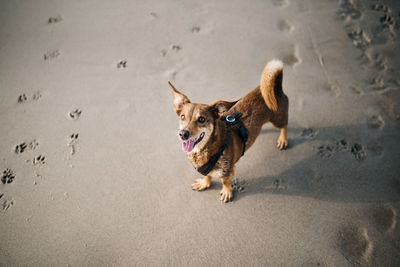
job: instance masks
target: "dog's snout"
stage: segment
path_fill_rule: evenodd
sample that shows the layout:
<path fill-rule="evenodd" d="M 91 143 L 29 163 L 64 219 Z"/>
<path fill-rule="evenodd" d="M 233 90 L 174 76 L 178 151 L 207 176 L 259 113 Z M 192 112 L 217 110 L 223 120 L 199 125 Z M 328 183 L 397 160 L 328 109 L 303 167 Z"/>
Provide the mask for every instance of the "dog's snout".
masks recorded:
<path fill-rule="evenodd" d="M 181 130 L 179 133 L 179 135 L 182 140 L 186 140 L 188 139 L 190 135 L 189 131 L 185 130 Z"/>

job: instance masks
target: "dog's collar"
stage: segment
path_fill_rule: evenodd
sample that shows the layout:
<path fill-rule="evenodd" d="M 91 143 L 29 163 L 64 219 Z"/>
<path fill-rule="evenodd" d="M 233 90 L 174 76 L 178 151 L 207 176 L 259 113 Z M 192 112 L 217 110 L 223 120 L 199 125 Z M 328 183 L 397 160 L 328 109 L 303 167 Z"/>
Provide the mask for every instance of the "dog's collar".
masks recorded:
<path fill-rule="evenodd" d="M 226 144 L 223 144 L 217 152 L 217 153 L 211 156 L 207 163 L 206 163 L 202 166 L 196 169 L 198 172 L 205 176 L 210 172 L 212 171 L 216 164 L 219 159 L 223 153 L 227 146 Z"/>

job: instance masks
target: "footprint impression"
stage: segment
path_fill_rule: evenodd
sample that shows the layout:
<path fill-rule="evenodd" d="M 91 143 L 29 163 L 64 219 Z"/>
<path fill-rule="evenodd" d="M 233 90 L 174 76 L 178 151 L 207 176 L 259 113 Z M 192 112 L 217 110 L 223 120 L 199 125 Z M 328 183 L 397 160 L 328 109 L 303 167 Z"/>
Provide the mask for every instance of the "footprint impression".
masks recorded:
<path fill-rule="evenodd" d="M 382 129 L 384 125 L 384 121 L 382 117 L 383 116 L 378 115 L 374 115 L 367 120 L 367 124 L 370 128 L 375 129 Z"/>
<path fill-rule="evenodd" d="M 4 193 L 0 193 L 0 202 L 1 208 L 3 212 L 8 210 L 10 208 L 15 204 L 15 202 L 13 198 L 8 196 L 5 196 Z M 4 170 L 1 179 L 1 183 L 5 185 L 6 184 L 10 184 L 14 182 L 16 176 L 13 170 L 8 168 Z"/>
<path fill-rule="evenodd" d="M 289 33 L 290 32 L 295 28 L 293 26 L 288 20 L 282 19 L 278 21 L 276 27 L 277 25 L 278 30 L 279 30 L 283 32 Z"/>
<path fill-rule="evenodd" d="M 59 50 L 51 50 L 47 52 L 43 55 L 43 59 L 46 61 L 55 59 L 60 56 L 60 54 Z"/>
<path fill-rule="evenodd" d="M 32 161 L 32 164 L 35 166 L 41 166 L 45 164 L 45 156 L 41 155 L 37 155 L 39 156 L 34 157 Z"/>
<path fill-rule="evenodd" d="M 2 184 L 9 184 L 13 182 L 14 182 L 15 178 L 15 174 L 14 174 L 13 170 L 12 170 L 8 168 L 4 170 L 1 179 Z"/>
<path fill-rule="evenodd" d="M 122 60 L 117 63 L 117 68 L 127 68 L 127 60 Z"/>
<path fill-rule="evenodd" d="M 19 95 L 17 99 L 17 103 L 21 104 L 27 102 L 28 100 L 28 98 L 26 94 L 24 93 L 20 95 Z M 32 100 L 36 101 L 40 99 L 42 96 L 40 92 L 37 92 L 33 94 L 32 99 Z"/>
<path fill-rule="evenodd" d="M 168 53 L 168 51 L 173 51 L 178 52 L 183 48 L 179 45 L 173 44 L 175 45 L 171 45 L 169 49 L 170 50 L 163 49 L 161 50 L 161 54 L 163 57 L 167 55 Z"/>
<path fill-rule="evenodd" d="M 274 6 L 281 7 L 287 6 L 289 4 L 288 0 L 272 0 L 272 3 Z"/>
<path fill-rule="evenodd" d="M 79 118 L 81 115 L 82 114 L 82 110 L 78 109 L 76 109 L 72 111 L 68 114 L 71 119 L 75 120 L 79 119 Z"/>
<path fill-rule="evenodd" d="M 367 230 L 365 227 L 353 225 L 349 225 L 343 227 L 338 234 L 338 241 L 340 249 L 344 257 L 349 261 L 354 264 L 359 264 L 368 263 L 373 250 L 373 245 L 369 238 Z"/>
<path fill-rule="evenodd" d="M 79 134 L 75 133 L 74 133 L 70 135 L 68 145 L 70 148 L 71 149 L 70 154 L 73 155 L 76 153 L 76 147 L 75 147 L 78 141 Z"/>
<path fill-rule="evenodd" d="M 323 158 L 329 158 L 335 154 L 337 152 L 343 151 L 346 152 L 350 152 L 355 158 L 356 159 L 360 161 L 364 160 L 367 155 L 363 145 L 356 143 L 350 146 L 346 140 L 342 139 L 338 141 L 337 142 L 323 145 L 318 147 L 318 154 Z"/>
<path fill-rule="evenodd" d="M 0 194 L 0 202 L 1 208 L 3 212 L 7 211 L 8 209 L 15 205 L 15 201 L 12 197 L 6 196 L 3 195 L 5 194 Z"/>
<path fill-rule="evenodd" d="M 305 129 L 304 128 L 301 134 L 302 137 L 308 138 L 310 139 L 316 137 L 318 135 L 319 131 L 315 129 L 309 128 Z"/>
<path fill-rule="evenodd" d="M 34 150 L 39 146 L 39 142 L 35 139 L 28 143 L 27 142 L 23 142 L 19 144 L 16 145 L 14 150 L 16 154 L 20 154 L 24 152 L 25 152 L 26 149 Z"/>
<path fill-rule="evenodd" d="M 53 16 L 48 19 L 48 24 L 52 24 L 60 22 L 63 20 L 62 16 L 58 15 L 57 16 Z"/>
<path fill-rule="evenodd" d="M 397 222 L 397 214 L 396 212 L 390 204 L 380 204 L 373 209 L 372 214 L 373 219 L 375 226 L 379 231 L 384 232 L 391 232 L 395 229 Z"/>
<path fill-rule="evenodd" d="M 247 182 L 243 181 L 241 181 L 238 179 L 234 179 L 234 181 L 232 183 L 232 187 L 233 191 L 239 193 L 239 194 L 243 192 L 244 192 L 246 185 L 247 187 Z"/>

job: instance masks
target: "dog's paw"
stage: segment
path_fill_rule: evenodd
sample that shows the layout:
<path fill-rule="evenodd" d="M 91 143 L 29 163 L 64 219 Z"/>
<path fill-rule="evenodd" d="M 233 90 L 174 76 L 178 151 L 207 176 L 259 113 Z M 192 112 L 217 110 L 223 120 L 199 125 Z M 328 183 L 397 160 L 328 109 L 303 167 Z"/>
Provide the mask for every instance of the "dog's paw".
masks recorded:
<path fill-rule="evenodd" d="M 223 188 L 220 192 L 221 197 L 220 200 L 224 202 L 225 202 L 225 203 L 230 201 L 232 197 L 232 188 L 223 187 Z"/>
<path fill-rule="evenodd" d="M 205 178 L 203 179 L 196 179 L 196 180 L 192 185 L 192 189 L 198 191 L 202 191 L 208 188 L 209 188 L 211 183 L 209 179 Z"/>
<path fill-rule="evenodd" d="M 288 144 L 288 142 L 287 138 L 285 138 L 281 136 L 280 136 L 278 140 L 277 139 L 277 143 L 276 145 L 278 149 L 282 150 L 286 148 L 287 148 Z"/>

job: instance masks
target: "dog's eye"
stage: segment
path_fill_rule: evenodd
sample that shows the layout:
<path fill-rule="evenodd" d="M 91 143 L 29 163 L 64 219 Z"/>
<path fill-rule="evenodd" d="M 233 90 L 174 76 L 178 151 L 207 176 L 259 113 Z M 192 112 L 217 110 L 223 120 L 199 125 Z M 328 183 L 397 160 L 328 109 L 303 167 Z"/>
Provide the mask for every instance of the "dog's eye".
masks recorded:
<path fill-rule="evenodd" d="M 180 117 L 182 121 L 183 120 L 185 119 L 185 115 L 182 114 Z"/>
<path fill-rule="evenodd" d="M 198 118 L 198 122 L 203 123 L 205 122 L 205 118 L 201 116 Z"/>

